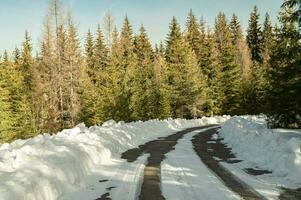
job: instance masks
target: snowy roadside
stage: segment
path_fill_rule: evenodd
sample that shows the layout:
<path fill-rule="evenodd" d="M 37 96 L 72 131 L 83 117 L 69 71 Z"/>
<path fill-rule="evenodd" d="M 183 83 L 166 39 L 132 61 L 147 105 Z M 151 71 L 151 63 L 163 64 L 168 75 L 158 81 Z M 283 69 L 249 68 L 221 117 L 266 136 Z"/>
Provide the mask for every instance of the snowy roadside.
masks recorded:
<path fill-rule="evenodd" d="M 264 116 L 242 116 L 240 117 L 233 117 L 222 125 L 220 132 L 220 135 L 224 140 L 238 159 L 243 161 L 235 164 L 221 163 L 230 170 L 234 174 L 253 187 L 261 194 L 271 199 L 275 199 L 280 193 L 280 188 L 301 188 L 301 130 L 293 130 L 277 129 L 271 130 L 266 128 L 266 121 Z M 255 176 L 249 175 L 243 171 L 247 168 L 251 168 L 257 170 L 267 170 L 273 172 Z"/>
<path fill-rule="evenodd" d="M 142 158 L 135 163 L 129 164 L 120 159 L 120 153 L 130 148 L 136 147 L 140 144 L 160 137 L 169 135 L 182 129 L 201 125 L 221 123 L 229 119 L 228 115 L 223 117 L 204 118 L 193 120 L 185 120 L 181 119 L 171 120 L 152 120 L 145 122 L 138 122 L 128 123 L 109 121 L 100 126 L 96 126 L 88 128 L 81 124 L 72 129 L 64 130 L 56 135 L 43 134 L 29 140 L 18 140 L 10 144 L 4 144 L 0 146 L 0 195 L 2 200 L 28 199 L 32 200 L 39 199 L 80 199 L 83 195 L 95 198 L 110 189 L 115 197 L 122 196 L 122 189 L 116 190 L 109 187 L 117 187 L 123 185 L 128 185 L 123 190 L 127 193 L 129 189 L 136 188 L 139 181 L 139 175 L 132 172 L 139 171 L 145 160 Z M 112 180 L 105 180 L 109 177 L 113 177 Z M 102 182 L 109 182 L 105 184 L 96 184 Z M 131 195 L 135 195 L 135 191 L 132 191 Z M 133 199 L 129 195 L 127 199 Z"/>

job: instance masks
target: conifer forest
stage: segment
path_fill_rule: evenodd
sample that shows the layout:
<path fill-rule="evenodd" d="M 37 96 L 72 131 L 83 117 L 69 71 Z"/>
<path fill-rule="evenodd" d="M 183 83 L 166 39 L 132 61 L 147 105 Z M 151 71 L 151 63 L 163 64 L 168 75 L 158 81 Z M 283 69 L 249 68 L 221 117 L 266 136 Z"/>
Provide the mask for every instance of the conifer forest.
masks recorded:
<path fill-rule="evenodd" d="M 0 61 L 0 143 L 10 142 L 16 139 L 25 139 L 44 133 L 54 133 L 63 129 L 70 128 L 82 122 L 89 126 L 100 124 L 111 119 L 125 122 L 154 119 L 183 118 L 190 119 L 205 116 L 227 115 L 266 114 L 272 127 L 301 128 L 301 0 L 285 0 L 279 11 L 277 23 L 272 23 L 269 13 L 260 13 L 256 5 L 250 12 L 248 26 L 243 27 L 237 15 L 227 16 L 222 12 L 217 13 L 214 24 L 210 24 L 202 18 L 197 18 L 192 9 L 187 11 L 186 25 L 181 27 L 176 15 L 170 19 L 169 30 L 166 36 L 162 35 L 162 43 L 151 44 L 147 30 L 142 24 L 138 32 L 134 32 L 129 18 L 125 15 L 122 28 L 116 28 L 113 15 L 108 11 L 96 30 L 87 30 L 85 39 L 79 37 L 77 24 L 72 16 L 72 11 L 68 11 L 60 0 L 51 0 L 44 20 L 42 40 L 36 52 L 34 49 L 30 31 L 25 31 L 23 42 L 11 52 L 3 50 Z"/>

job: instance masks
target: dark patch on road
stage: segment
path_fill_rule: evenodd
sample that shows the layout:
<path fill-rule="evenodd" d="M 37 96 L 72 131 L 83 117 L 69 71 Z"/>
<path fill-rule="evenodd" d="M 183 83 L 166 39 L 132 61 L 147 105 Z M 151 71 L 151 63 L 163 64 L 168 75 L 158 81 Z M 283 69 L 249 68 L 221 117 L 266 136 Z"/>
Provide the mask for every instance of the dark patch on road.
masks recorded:
<path fill-rule="evenodd" d="M 101 180 L 97 181 L 100 183 L 107 182 L 109 180 L 106 179 Z"/>
<path fill-rule="evenodd" d="M 106 190 L 110 191 L 115 188 L 117 187 L 114 186 L 106 188 Z"/>
<path fill-rule="evenodd" d="M 209 142 L 207 141 L 213 141 L 211 139 L 213 135 L 217 133 L 217 128 L 213 128 L 203 132 L 201 132 L 193 137 L 192 142 L 195 150 L 197 154 L 205 165 L 215 173 L 224 183 L 228 188 L 240 195 L 243 199 L 248 200 L 267 199 L 264 197 L 248 185 L 239 179 L 235 176 L 228 170 L 221 165 L 220 165 L 218 160 L 214 159 L 214 156 L 218 158 L 222 161 L 230 163 L 237 162 L 240 160 L 236 160 L 234 155 L 231 151 L 231 149 L 221 142 L 222 139 L 215 140 L 214 139 L 215 143 Z"/>
<path fill-rule="evenodd" d="M 205 126 L 189 128 L 178 132 L 169 136 L 165 137 L 161 137 L 157 140 L 151 141 L 139 146 L 138 148 L 131 149 L 123 153 L 122 154 L 121 158 L 125 159 L 129 162 L 133 162 L 140 156 L 144 154 L 149 153 L 150 155 L 147 160 L 147 163 L 144 170 L 144 176 L 140 194 L 139 196 L 139 200 L 165 200 L 162 194 L 161 189 L 161 163 L 166 157 L 164 155 L 173 150 L 179 139 L 181 139 L 184 135 L 193 131 L 211 127 L 217 125 L 208 125 L 210 126 Z"/>
<path fill-rule="evenodd" d="M 100 197 L 94 200 L 112 200 L 110 197 L 110 193 L 108 192 L 104 194 Z"/>
<path fill-rule="evenodd" d="M 301 200 L 301 188 L 296 189 L 282 188 L 282 189 L 284 192 L 280 194 L 279 199 L 282 200 Z"/>
<path fill-rule="evenodd" d="M 207 151 L 211 153 L 212 156 L 217 158 L 220 159 L 219 161 L 230 163 L 230 164 L 235 163 L 241 162 L 241 160 L 236 159 L 235 155 L 232 153 L 231 148 L 227 147 L 223 142 L 222 144 L 223 139 L 221 138 L 219 138 L 215 140 L 211 139 L 213 134 L 216 133 L 216 131 L 213 133 L 211 131 L 209 136 L 208 134 L 206 135 L 210 137 L 205 139 L 207 139 L 206 145 Z"/>
<path fill-rule="evenodd" d="M 112 186 L 105 189 L 108 191 L 108 192 L 107 192 L 100 197 L 94 200 L 112 200 L 110 196 L 110 193 L 108 193 L 113 189 L 117 187 L 114 186 Z M 103 182 L 107 181 L 109 180 L 105 180 Z"/>
<path fill-rule="evenodd" d="M 249 174 L 255 176 L 266 174 L 271 174 L 272 172 L 273 171 L 259 169 L 251 168 L 245 168 L 244 171 Z"/>

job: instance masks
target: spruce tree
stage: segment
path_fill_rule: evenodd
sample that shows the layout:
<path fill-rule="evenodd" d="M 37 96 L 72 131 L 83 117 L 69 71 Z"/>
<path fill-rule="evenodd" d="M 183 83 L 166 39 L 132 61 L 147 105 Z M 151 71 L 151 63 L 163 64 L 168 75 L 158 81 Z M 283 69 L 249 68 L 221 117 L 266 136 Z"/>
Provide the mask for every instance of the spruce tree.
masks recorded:
<path fill-rule="evenodd" d="M 155 105 L 157 105 L 156 114 L 156 118 L 163 119 L 165 119 L 171 117 L 170 95 L 168 88 L 167 77 L 167 68 L 166 63 L 164 58 L 163 45 L 164 44 L 160 43 L 160 47 L 155 51 L 154 58 L 153 68 L 155 81 L 155 92 L 156 94 Z"/>
<path fill-rule="evenodd" d="M 194 52 L 198 60 L 200 59 L 201 53 L 201 34 L 199 29 L 199 25 L 195 16 L 192 11 L 191 9 L 190 11 L 187 18 L 186 25 L 186 29 L 185 36 L 191 48 Z"/>
<path fill-rule="evenodd" d="M 276 42 L 276 47 L 272 54 L 270 63 L 272 64 L 269 72 L 270 76 L 270 85 L 268 103 L 268 112 L 272 118 L 276 118 L 276 122 L 275 126 L 286 127 L 301 127 L 300 112 L 301 114 L 301 89 L 301 72 L 300 68 L 301 62 L 301 47 L 299 42 L 301 37 L 297 27 L 297 23 L 294 21 L 287 20 L 291 13 L 289 7 L 283 7 L 279 16 L 280 24 L 280 28 L 276 32 L 277 41 Z"/>
<path fill-rule="evenodd" d="M 218 63 L 220 67 L 221 76 L 219 81 L 223 84 L 221 89 L 222 93 L 221 97 L 222 107 L 222 114 L 236 114 L 239 112 L 240 96 L 240 71 L 239 67 L 235 61 L 235 48 L 233 45 L 231 37 L 231 31 L 230 27 L 227 22 L 225 14 L 219 13 L 216 19 L 215 26 L 215 39 L 217 47 L 218 57 Z"/>
<path fill-rule="evenodd" d="M 94 41 L 93 36 L 90 30 L 89 29 L 86 36 L 85 45 L 85 59 L 87 67 L 87 72 L 89 77 L 94 84 L 96 83 L 96 78 L 94 66 Z"/>
<path fill-rule="evenodd" d="M 259 16 L 258 8 L 255 6 L 252 11 L 250 17 L 249 22 L 249 26 L 247 30 L 247 40 L 251 53 L 251 57 L 253 61 L 260 63 L 262 62 L 262 34 L 261 27 L 259 23 Z"/>
<path fill-rule="evenodd" d="M 155 86 L 155 80 L 153 62 L 153 51 L 148 37 L 145 28 L 141 26 L 139 33 L 134 39 L 134 52 L 137 57 L 137 66 L 134 70 L 134 78 L 131 90 L 131 99 L 130 106 L 132 113 L 132 118 L 135 120 L 145 120 L 149 119 L 156 118 L 156 112 L 157 106 L 155 103 L 157 99 L 156 95 Z"/>
<path fill-rule="evenodd" d="M 1 119 L 0 138 L 0 142 L 9 142 L 15 139 L 25 139 L 35 135 L 31 126 L 31 110 L 28 101 L 26 93 L 25 94 L 26 89 L 23 83 L 23 78 L 16 66 L 10 61 L 6 61 L 1 64 L 0 71 L 0 76 L 2 77 L 0 81 L 0 106 L 1 104 L 0 113 Z"/>
<path fill-rule="evenodd" d="M 21 52 L 20 51 L 16 46 L 13 52 L 14 64 L 18 66 L 21 64 Z"/>
<path fill-rule="evenodd" d="M 9 58 L 7 50 L 5 50 L 3 54 L 3 60 L 2 58 L 3 62 L 8 62 L 9 60 Z"/>
<path fill-rule="evenodd" d="M 266 13 L 266 14 L 263 26 L 262 36 L 263 56 L 262 54 L 263 62 L 266 66 L 267 65 L 270 58 L 271 53 L 274 43 L 274 35 L 273 28 L 271 24 L 270 17 L 268 13 Z"/>
<path fill-rule="evenodd" d="M 112 49 L 110 57 L 110 61 L 108 69 L 110 76 L 110 92 L 111 94 L 109 98 L 111 103 L 110 108 L 110 117 L 116 120 L 130 121 L 131 119 L 130 101 L 131 95 L 131 89 L 133 82 L 134 77 L 133 75 L 137 65 L 137 59 L 135 54 L 133 50 L 134 49 L 133 42 L 133 33 L 132 28 L 127 17 L 126 16 L 123 25 L 120 36 L 118 37 L 117 31 L 113 31 L 113 39 Z"/>
<path fill-rule="evenodd" d="M 170 25 L 170 30 L 166 42 L 166 51 L 165 55 L 167 68 L 167 81 L 169 89 L 170 95 L 170 100 L 172 113 L 172 117 L 193 117 L 198 116 L 202 114 L 201 110 L 204 103 L 203 93 L 204 83 L 204 79 L 200 70 L 197 60 L 193 51 L 189 46 L 188 41 L 184 39 L 181 32 L 180 27 L 175 17 L 174 16 Z"/>

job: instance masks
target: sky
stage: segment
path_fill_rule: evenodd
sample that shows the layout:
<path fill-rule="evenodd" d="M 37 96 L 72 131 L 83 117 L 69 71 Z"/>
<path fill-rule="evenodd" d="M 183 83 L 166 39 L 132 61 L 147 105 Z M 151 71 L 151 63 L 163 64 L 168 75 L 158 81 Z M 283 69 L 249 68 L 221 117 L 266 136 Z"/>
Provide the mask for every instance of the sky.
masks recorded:
<path fill-rule="evenodd" d="M 168 32 L 168 26 L 173 15 L 177 18 L 183 29 L 187 15 L 191 8 L 195 15 L 199 18 L 203 17 L 207 21 L 210 26 L 213 26 L 215 17 L 219 11 L 222 11 L 230 18 L 234 12 L 239 18 L 244 28 L 247 27 L 249 15 L 254 5 L 257 5 L 261 14 L 262 21 L 266 12 L 270 14 L 273 22 L 276 22 L 280 6 L 283 0 L 63 0 L 64 4 L 72 9 L 76 24 L 78 28 L 82 43 L 88 29 L 95 30 L 98 24 L 102 24 L 102 19 L 106 11 L 110 10 L 114 17 L 116 26 L 120 28 L 124 18 L 127 15 L 136 33 L 139 29 L 140 25 L 144 25 L 153 44 L 165 39 Z M 25 29 L 29 30 L 34 45 L 34 51 L 37 51 L 41 41 L 43 23 L 48 4 L 48 0 L 0 0 L 0 53 L 3 53 L 4 49 L 11 51 L 22 43 Z"/>

